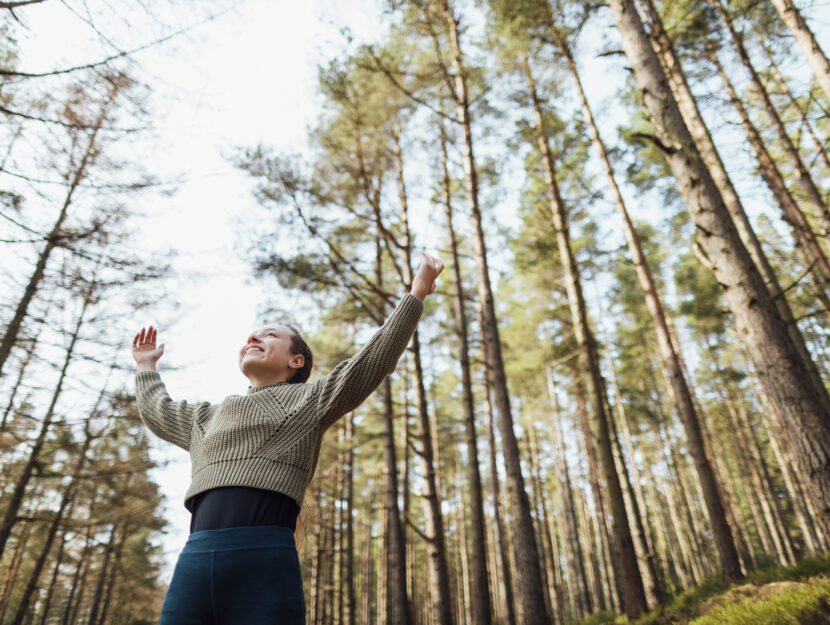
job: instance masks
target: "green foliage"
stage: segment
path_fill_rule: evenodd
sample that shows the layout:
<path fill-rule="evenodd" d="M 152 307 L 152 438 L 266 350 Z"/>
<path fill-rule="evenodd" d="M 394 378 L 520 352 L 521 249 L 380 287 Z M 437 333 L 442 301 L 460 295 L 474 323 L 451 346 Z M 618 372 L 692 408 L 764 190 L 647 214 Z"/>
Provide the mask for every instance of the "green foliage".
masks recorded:
<path fill-rule="evenodd" d="M 637 620 L 633 625 L 753 625 L 757 624 L 792 625 L 830 623 L 828 605 L 830 598 L 830 554 L 806 557 L 794 565 L 785 567 L 770 567 L 753 571 L 739 584 L 731 585 L 720 576 L 710 577 L 699 586 L 686 590 L 667 604 L 656 609 Z M 783 594 L 777 594 L 781 588 L 787 589 Z"/>
<path fill-rule="evenodd" d="M 603 611 L 578 621 L 578 625 L 625 625 L 630 622 L 626 616 L 617 614 L 611 611 Z"/>
<path fill-rule="evenodd" d="M 756 599 L 749 599 L 735 603 L 731 602 L 715 607 L 706 615 L 693 621 L 689 625 L 753 625 L 757 623 L 768 625 L 830 625 L 830 579 L 823 577 L 809 579 L 801 584 L 782 582 L 774 583 L 776 594 L 770 598 Z M 767 586 L 768 591 L 773 589 Z"/>

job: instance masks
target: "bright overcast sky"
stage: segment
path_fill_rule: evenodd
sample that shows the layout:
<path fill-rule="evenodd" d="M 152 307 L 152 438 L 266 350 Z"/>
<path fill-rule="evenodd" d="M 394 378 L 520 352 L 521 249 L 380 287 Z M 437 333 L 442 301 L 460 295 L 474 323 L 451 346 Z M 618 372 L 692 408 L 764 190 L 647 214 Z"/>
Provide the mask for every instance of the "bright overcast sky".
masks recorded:
<path fill-rule="evenodd" d="M 142 166 L 165 179 L 180 178 L 184 180 L 173 197 L 142 201 L 141 209 L 149 215 L 142 238 L 156 248 L 174 247 L 180 255 L 174 264 L 181 276 L 200 272 L 198 279 L 181 281 L 175 297 L 182 303 L 180 318 L 172 328 L 160 327 L 159 337 L 166 345 L 165 362 L 182 368 L 163 375 L 173 399 L 220 401 L 227 395 L 244 392 L 248 382 L 237 369 L 237 350 L 256 321 L 256 308 L 264 299 L 249 278 L 249 268 L 239 259 L 235 248 L 241 236 L 240 216 L 257 212 L 248 177 L 236 171 L 227 158 L 236 148 L 264 143 L 279 150 L 302 151 L 307 127 L 315 118 L 316 65 L 337 54 L 341 26 L 347 26 L 359 37 L 373 37 L 379 12 L 374 0 L 353 0 L 347 3 L 330 0 L 249 0 L 236 3 L 233 9 L 171 41 L 134 54 L 133 74 L 152 88 L 158 140 Z M 26 71 L 46 71 L 102 58 L 115 51 L 97 39 L 87 24 L 60 2 L 49 1 L 18 10 L 24 29 L 19 32 L 20 68 Z M 174 461 L 155 476 L 168 499 L 166 513 L 171 525 L 163 541 L 166 582 L 172 573 L 172 565 L 185 540 L 190 516 L 181 503 L 190 480 L 190 460 L 185 452 L 159 441 L 157 457 Z M 126 24 L 88 2 L 98 14 L 95 25 L 123 49 L 137 47 L 162 35 L 159 26 Z M 156 5 L 172 14 L 169 23 L 181 29 L 230 4 L 195 2 L 201 13 L 193 15 L 189 2 Z M 125 342 L 138 327 L 158 321 L 144 316 L 125 321 Z M 80 11 L 84 4 L 70 0 L 66 4 Z M 130 6 L 131 0 L 119 0 L 120 7 Z"/>

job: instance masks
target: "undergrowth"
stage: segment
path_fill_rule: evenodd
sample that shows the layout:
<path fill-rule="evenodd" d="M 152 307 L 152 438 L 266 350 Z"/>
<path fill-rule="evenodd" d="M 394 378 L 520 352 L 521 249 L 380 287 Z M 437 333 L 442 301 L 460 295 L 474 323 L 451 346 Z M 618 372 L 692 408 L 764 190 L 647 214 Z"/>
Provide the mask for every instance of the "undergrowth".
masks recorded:
<path fill-rule="evenodd" d="M 830 625 L 830 555 L 804 557 L 795 565 L 784 567 L 768 567 L 754 571 L 738 582 L 731 584 L 719 576 L 708 578 L 698 586 L 685 591 L 633 622 L 623 616 L 607 611 L 581 620 L 578 625 Z"/>

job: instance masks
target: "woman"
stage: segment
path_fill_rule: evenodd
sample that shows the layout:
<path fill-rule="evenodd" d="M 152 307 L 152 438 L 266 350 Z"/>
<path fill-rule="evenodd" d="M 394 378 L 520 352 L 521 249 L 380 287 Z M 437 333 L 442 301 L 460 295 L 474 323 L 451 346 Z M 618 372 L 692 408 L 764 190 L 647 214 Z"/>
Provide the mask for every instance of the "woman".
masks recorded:
<path fill-rule="evenodd" d="M 178 559 L 162 611 L 160 625 L 278 625 L 304 624 L 305 610 L 300 569 L 293 534 L 304 493 L 314 474 L 324 432 L 342 416 L 358 407 L 395 367 L 413 333 L 422 312 L 424 298 L 433 291 L 444 265 L 437 258 L 421 253 L 422 262 L 410 289 L 381 329 L 358 354 L 336 366 L 331 373 L 312 383 L 307 383 L 313 356 L 296 329 L 279 323 L 253 331 L 240 352 L 239 367 L 252 384 L 244 396 L 230 396 L 217 405 L 171 401 L 155 368 L 165 345 L 156 346 L 156 331 L 152 326 L 134 336 L 132 352 L 137 364 L 136 393 L 141 420 L 159 437 L 190 452 L 193 478 L 185 497 L 185 505 L 192 512 L 190 536 Z"/>

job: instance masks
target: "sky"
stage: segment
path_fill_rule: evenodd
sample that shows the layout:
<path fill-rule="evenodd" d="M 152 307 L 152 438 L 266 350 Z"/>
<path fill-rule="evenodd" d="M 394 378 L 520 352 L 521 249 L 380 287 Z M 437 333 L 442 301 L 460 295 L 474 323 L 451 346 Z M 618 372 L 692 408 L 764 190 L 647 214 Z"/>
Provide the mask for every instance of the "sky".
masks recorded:
<path fill-rule="evenodd" d="M 173 324 L 159 329 L 159 341 L 165 343 L 165 355 L 158 365 L 173 399 L 218 402 L 228 395 L 244 393 L 248 382 L 237 368 L 237 353 L 251 329 L 257 325 L 257 308 L 265 299 L 260 287 L 251 281 L 249 268 L 237 253 L 248 235 L 240 226 L 259 212 L 247 177 L 234 168 L 229 158 L 237 148 L 263 143 L 283 151 L 302 152 L 308 127 L 315 115 L 316 64 L 337 53 L 340 25 L 347 23 L 358 37 L 369 37 L 377 27 L 375 19 L 379 12 L 373 0 L 356 0 L 347 4 L 324 0 L 250 0 L 234 3 L 233 9 L 171 41 L 134 54 L 133 72 L 138 79 L 152 86 L 156 131 L 144 168 L 181 181 L 172 197 L 152 197 L 139 207 L 146 215 L 137 234 L 137 246 L 143 249 L 176 249 L 174 296 L 181 304 Z M 89 24 L 61 3 L 48 1 L 19 11 L 24 28 L 19 34 L 20 68 L 29 71 L 45 71 L 111 55 L 114 49 L 91 36 Z M 190 515 L 182 505 L 190 479 L 190 465 L 187 453 L 159 440 L 154 448 L 154 457 L 169 464 L 154 475 L 167 499 L 164 512 L 170 524 L 161 542 L 165 563 L 162 582 L 168 582 L 176 556 L 186 539 Z M 103 11 L 96 14 L 96 27 L 125 49 L 153 40 L 151 23 L 146 30 Z M 124 321 L 125 362 L 132 361 L 126 344 L 139 327 L 160 322 L 147 311 Z M 161 18 L 183 26 L 195 22 L 185 1 Z M 204 15 L 224 3 L 196 4 Z M 131 390 L 135 388 L 131 375 L 122 383 Z M 70 1 L 66 4 L 79 11 L 83 4 Z"/>

